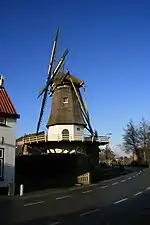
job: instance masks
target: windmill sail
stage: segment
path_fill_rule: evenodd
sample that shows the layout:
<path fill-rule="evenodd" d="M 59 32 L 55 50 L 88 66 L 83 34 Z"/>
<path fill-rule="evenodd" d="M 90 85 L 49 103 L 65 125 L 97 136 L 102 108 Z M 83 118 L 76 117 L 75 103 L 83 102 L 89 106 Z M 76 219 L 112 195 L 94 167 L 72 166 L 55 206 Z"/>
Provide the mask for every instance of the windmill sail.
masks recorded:
<path fill-rule="evenodd" d="M 60 73 L 64 73 L 64 72 L 65 68 L 64 70 L 65 66 L 65 61 L 64 61 L 61 66 L 59 70 Z"/>
<path fill-rule="evenodd" d="M 51 56 L 49 65 L 48 70 L 48 78 L 51 78 L 53 67 L 56 56 L 57 44 L 58 46 L 57 42 L 58 43 L 59 29 L 58 27 L 56 34 L 56 36 L 54 42 Z"/>
<path fill-rule="evenodd" d="M 46 82 L 46 84 L 50 81 L 52 74 L 53 67 L 54 65 L 54 61 L 56 56 L 56 52 L 58 37 L 59 33 L 59 29 L 58 27 L 56 34 L 56 36 L 53 43 L 52 54 L 51 52 L 50 62 L 48 68 L 48 76 Z M 44 88 L 43 88 L 40 92 L 38 96 L 38 99 L 46 90 L 47 92 L 46 88 Z M 46 87 L 48 86 L 46 85 Z"/>
<path fill-rule="evenodd" d="M 56 52 L 57 43 L 59 32 L 59 28 L 56 33 L 56 35 L 53 45 L 52 52 L 49 65 L 48 70 L 48 75 L 46 84 L 48 84 L 51 78 L 52 71 L 53 65 L 54 60 Z M 48 92 L 48 87 L 50 86 L 46 85 L 46 87 L 41 92 L 39 96 L 40 96 L 44 93 L 42 104 L 40 112 L 39 120 L 38 121 L 36 133 L 37 132 L 38 134 L 39 130 L 41 123 L 44 111 L 44 110 L 46 103 L 47 96 Z"/>

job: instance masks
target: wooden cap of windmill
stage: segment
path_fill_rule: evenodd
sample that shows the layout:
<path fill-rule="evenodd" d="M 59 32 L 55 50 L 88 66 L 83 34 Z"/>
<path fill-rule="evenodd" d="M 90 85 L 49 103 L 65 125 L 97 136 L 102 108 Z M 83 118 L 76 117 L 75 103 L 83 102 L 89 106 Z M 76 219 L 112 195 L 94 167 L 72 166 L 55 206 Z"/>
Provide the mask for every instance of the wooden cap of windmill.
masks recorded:
<path fill-rule="evenodd" d="M 47 127 L 54 125 L 58 125 L 73 124 L 86 126 L 86 124 L 82 115 L 79 103 L 75 93 L 69 79 L 69 75 L 70 76 L 77 90 L 82 86 L 83 82 L 83 81 L 78 78 L 74 76 L 70 75 L 69 71 L 67 71 L 65 75 L 65 80 L 64 78 L 63 83 L 60 83 L 61 77 L 62 76 L 64 76 L 64 74 L 59 73 L 57 77 L 53 80 L 54 85 L 57 85 L 57 87 L 53 94 L 52 101 L 51 111 L 49 119 L 47 125 Z"/>

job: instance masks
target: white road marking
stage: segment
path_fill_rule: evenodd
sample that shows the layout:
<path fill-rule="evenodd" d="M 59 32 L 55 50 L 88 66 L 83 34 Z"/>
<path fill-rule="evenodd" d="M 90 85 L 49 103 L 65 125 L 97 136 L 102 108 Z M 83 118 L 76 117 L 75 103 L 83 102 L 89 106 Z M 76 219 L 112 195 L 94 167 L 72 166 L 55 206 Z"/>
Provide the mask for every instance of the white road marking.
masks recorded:
<path fill-rule="evenodd" d="M 29 206 L 31 206 L 44 203 L 44 201 L 40 201 L 36 202 L 28 203 L 24 204 L 24 207 Z"/>
<path fill-rule="evenodd" d="M 131 180 L 131 177 L 129 177 L 128 180 Z"/>
<path fill-rule="evenodd" d="M 146 191 L 150 190 L 150 187 L 148 187 L 147 186 Z"/>
<path fill-rule="evenodd" d="M 62 197 L 57 197 L 56 200 L 60 200 L 63 199 L 71 197 L 69 196 L 60 196 Z"/>
<path fill-rule="evenodd" d="M 88 190 L 86 191 L 81 192 L 84 194 L 92 192 L 92 190 Z"/>
<path fill-rule="evenodd" d="M 84 213 L 79 214 L 80 217 L 91 214 L 95 212 L 101 211 L 99 210 L 101 209 L 93 209 L 95 210 L 91 210 Z"/>
<path fill-rule="evenodd" d="M 125 198 L 123 199 L 122 199 L 118 201 L 114 202 L 114 204 L 122 203 L 123 202 L 127 200 L 129 198 Z"/>
<path fill-rule="evenodd" d="M 70 188 L 70 191 L 72 191 L 78 188 Z"/>
<path fill-rule="evenodd" d="M 135 196 L 139 195 L 143 193 L 142 191 L 138 192 L 133 195 Z"/>
<path fill-rule="evenodd" d="M 98 187 L 102 189 L 109 187 L 106 185 L 104 186 Z"/>
<path fill-rule="evenodd" d="M 55 222 L 47 224 L 50 225 L 56 225 L 61 223 L 58 221 Z"/>
<path fill-rule="evenodd" d="M 70 191 L 82 189 L 84 187 L 80 186 L 77 186 L 79 187 L 73 187 L 69 189 Z M 92 185 L 93 185 L 93 184 L 92 183 Z"/>
<path fill-rule="evenodd" d="M 119 184 L 117 183 L 119 182 L 116 182 L 112 184 L 112 186 L 115 185 Z"/>
<path fill-rule="evenodd" d="M 123 180 L 121 181 L 122 183 L 126 181 L 127 180 Z"/>
<path fill-rule="evenodd" d="M 132 177 L 135 178 L 135 175 Z"/>

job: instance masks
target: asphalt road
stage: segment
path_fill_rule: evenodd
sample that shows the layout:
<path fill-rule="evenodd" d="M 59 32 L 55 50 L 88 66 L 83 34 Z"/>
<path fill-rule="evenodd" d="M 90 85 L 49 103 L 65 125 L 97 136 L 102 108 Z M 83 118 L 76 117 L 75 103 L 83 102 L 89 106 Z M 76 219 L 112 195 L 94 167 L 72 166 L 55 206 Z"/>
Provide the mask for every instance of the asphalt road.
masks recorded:
<path fill-rule="evenodd" d="M 150 169 L 146 169 L 142 171 L 133 173 L 98 184 L 85 187 L 74 188 L 67 190 L 63 190 L 57 191 L 36 193 L 32 195 L 27 195 L 22 197 L 0 198 L 0 215 L 1 213 L 0 224 L 5 225 L 54 225 L 58 224 L 67 225 L 85 225 L 122 225 L 126 224 L 130 225 L 139 224 L 143 225 L 145 224 L 150 225 Z"/>

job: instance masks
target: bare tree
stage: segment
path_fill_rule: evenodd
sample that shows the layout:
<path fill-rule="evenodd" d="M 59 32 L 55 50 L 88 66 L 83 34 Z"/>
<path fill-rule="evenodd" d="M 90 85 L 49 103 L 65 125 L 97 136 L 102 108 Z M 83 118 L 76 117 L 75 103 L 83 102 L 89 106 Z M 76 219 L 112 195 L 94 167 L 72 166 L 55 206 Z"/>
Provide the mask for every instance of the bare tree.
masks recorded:
<path fill-rule="evenodd" d="M 146 121 L 143 117 L 139 125 L 138 135 L 139 141 L 139 145 L 140 147 L 143 160 L 147 162 L 148 164 L 150 160 L 149 161 L 150 157 L 150 125 L 148 121 Z"/>
<path fill-rule="evenodd" d="M 139 145 L 138 136 L 138 129 L 133 123 L 132 119 L 131 118 L 127 125 L 125 129 L 124 128 L 123 141 L 123 150 L 127 153 L 137 153 Z"/>
<path fill-rule="evenodd" d="M 112 150 L 109 145 L 106 145 L 105 153 L 106 155 L 106 160 L 111 160 L 115 158 L 115 154 Z"/>
<path fill-rule="evenodd" d="M 124 163 L 128 165 L 129 164 L 131 163 L 131 158 L 130 158 L 126 156 L 124 156 Z"/>
<path fill-rule="evenodd" d="M 107 162 L 108 164 L 108 162 L 113 160 L 114 158 L 115 160 L 115 153 L 111 150 L 110 146 L 106 145 L 106 148 L 101 151 L 100 156 L 100 161 L 105 162 Z"/>
<path fill-rule="evenodd" d="M 136 154 L 137 157 L 139 162 L 145 162 L 149 163 L 150 161 L 150 125 L 143 117 L 139 125 L 134 125 L 132 120 L 131 119 L 124 130 L 123 141 L 123 150 L 127 153 L 131 153 Z"/>

